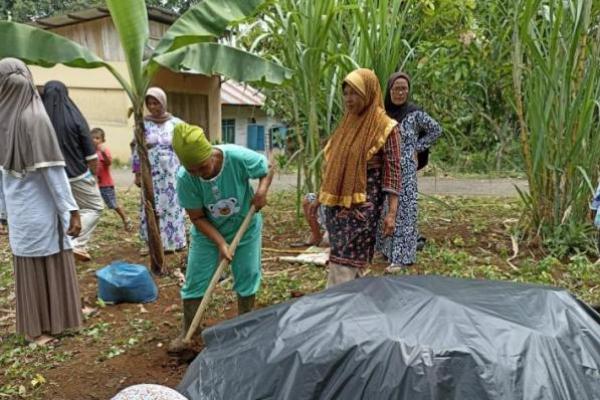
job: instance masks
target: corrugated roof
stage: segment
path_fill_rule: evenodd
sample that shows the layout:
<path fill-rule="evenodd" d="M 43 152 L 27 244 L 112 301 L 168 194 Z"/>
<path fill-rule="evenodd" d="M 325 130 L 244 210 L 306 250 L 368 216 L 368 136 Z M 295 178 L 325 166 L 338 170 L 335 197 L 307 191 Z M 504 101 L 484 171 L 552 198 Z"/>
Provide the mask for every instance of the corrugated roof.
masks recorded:
<path fill-rule="evenodd" d="M 221 103 L 225 105 L 231 105 L 250 106 L 263 107 L 266 96 L 258 90 L 246 84 L 244 84 L 231 80 L 221 82 Z"/>
<path fill-rule="evenodd" d="M 97 7 L 66 13 L 68 14 L 58 15 L 50 17 L 38 19 L 28 24 L 43 29 L 50 29 L 89 21 L 106 17 L 110 15 L 109 10 L 104 7 Z M 149 20 L 152 20 L 171 25 L 180 15 L 163 7 L 147 6 Z"/>

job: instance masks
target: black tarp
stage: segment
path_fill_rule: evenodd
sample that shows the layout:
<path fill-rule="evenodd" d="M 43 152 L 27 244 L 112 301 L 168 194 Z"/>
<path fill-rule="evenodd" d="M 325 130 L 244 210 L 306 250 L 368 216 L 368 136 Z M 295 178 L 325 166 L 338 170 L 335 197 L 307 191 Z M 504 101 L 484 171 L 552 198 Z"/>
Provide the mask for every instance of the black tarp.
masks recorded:
<path fill-rule="evenodd" d="M 562 289 L 497 281 L 463 280 L 431 276 L 364 278 L 291 302 L 266 308 L 207 329 L 203 334 L 206 347 L 189 367 L 178 390 L 190 399 L 287 399 L 407 399 L 411 400 L 432 399 L 526 399 L 571 400 L 600 399 L 600 315 Z"/>

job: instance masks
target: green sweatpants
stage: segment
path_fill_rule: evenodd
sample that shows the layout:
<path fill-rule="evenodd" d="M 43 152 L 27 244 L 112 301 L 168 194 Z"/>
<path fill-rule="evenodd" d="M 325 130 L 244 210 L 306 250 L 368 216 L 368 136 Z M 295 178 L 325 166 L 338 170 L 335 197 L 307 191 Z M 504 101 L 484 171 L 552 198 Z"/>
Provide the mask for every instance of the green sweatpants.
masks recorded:
<path fill-rule="evenodd" d="M 242 297 L 247 297 L 256 293 L 260 285 L 261 277 L 262 216 L 260 214 L 256 214 L 236 250 L 231 266 L 234 279 L 234 291 Z M 185 284 L 181 289 L 181 296 L 183 300 L 203 297 L 211 279 L 220 261 L 219 252 L 214 242 L 192 227 L 191 241 L 188 253 L 188 259 Z M 227 234 L 221 233 L 228 243 L 232 241 L 238 228 L 228 230 Z"/>

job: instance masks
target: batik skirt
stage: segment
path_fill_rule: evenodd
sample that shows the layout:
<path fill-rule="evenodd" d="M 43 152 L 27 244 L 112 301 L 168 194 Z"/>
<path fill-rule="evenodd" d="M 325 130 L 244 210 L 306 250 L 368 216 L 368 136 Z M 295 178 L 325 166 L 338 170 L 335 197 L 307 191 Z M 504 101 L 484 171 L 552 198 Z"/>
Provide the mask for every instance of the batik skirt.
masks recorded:
<path fill-rule="evenodd" d="M 348 208 L 336 206 L 332 207 L 325 207 L 326 228 L 329 234 L 330 248 L 330 262 L 340 265 L 358 268 L 366 268 L 373 258 L 378 224 L 380 218 L 384 195 L 382 188 L 382 169 L 378 167 L 367 170 L 367 202 Z"/>

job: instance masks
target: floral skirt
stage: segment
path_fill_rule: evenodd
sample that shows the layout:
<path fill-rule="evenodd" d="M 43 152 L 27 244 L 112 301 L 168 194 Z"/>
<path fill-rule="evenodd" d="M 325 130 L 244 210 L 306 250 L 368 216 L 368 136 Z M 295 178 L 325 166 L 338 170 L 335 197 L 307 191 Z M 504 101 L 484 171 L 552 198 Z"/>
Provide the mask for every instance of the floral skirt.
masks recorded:
<path fill-rule="evenodd" d="M 340 265 L 358 268 L 364 268 L 371 262 L 374 252 L 378 223 L 380 218 L 384 194 L 381 189 L 382 179 L 382 171 L 380 167 L 367 170 L 367 202 L 347 208 L 337 206 L 325 208 L 326 225 L 329 236 L 330 246 L 330 262 Z"/>

